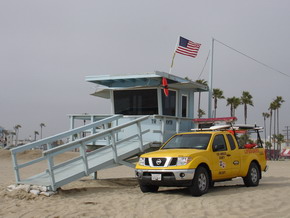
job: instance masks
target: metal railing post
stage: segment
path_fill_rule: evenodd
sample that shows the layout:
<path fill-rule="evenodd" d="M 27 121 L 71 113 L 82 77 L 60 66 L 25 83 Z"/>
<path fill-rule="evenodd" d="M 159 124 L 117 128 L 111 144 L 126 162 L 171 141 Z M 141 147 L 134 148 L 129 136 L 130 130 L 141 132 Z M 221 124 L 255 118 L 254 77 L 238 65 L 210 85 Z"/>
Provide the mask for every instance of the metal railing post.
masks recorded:
<path fill-rule="evenodd" d="M 164 139 L 165 129 L 166 122 L 166 118 L 165 116 L 162 120 L 161 127 L 161 141 L 162 139 L 161 143 L 164 143 Z"/>
<path fill-rule="evenodd" d="M 113 155 L 115 163 L 118 163 L 118 156 L 117 152 L 116 143 L 115 133 L 114 132 L 110 132 L 112 133 L 110 134 L 111 136 L 111 140 L 112 138 L 111 142 L 112 142 L 111 146 L 112 146 Z"/>
<path fill-rule="evenodd" d="M 54 165 L 52 161 L 51 155 L 48 155 L 48 172 L 50 175 L 49 179 L 50 177 L 50 179 L 52 190 L 55 191 L 55 180 L 54 171 L 53 169 Z"/>
<path fill-rule="evenodd" d="M 119 124 L 119 119 L 116 119 L 115 124 L 116 128 Z M 119 134 L 117 132 L 117 136 L 116 140 L 119 140 Z M 112 124 L 110 125 L 113 125 L 113 121 Z"/>
<path fill-rule="evenodd" d="M 176 123 L 176 133 L 179 133 L 180 129 L 180 125 L 181 119 L 179 118 L 177 118 Z"/>
<path fill-rule="evenodd" d="M 74 129 L 74 116 L 70 116 L 70 130 Z M 72 134 L 70 137 L 70 141 L 73 141 L 74 140 L 74 136 Z"/>
<path fill-rule="evenodd" d="M 88 176 L 89 175 L 88 172 L 88 164 L 86 152 L 86 147 L 81 141 L 80 146 L 80 155 L 81 155 L 84 167 L 85 174 Z"/>
<path fill-rule="evenodd" d="M 54 167 L 54 160 L 53 156 L 48 156 L 48 159 L 50 159 L 50 161 Z M 46 146 L 47 146 L 47 150 L 53 149 L 52 148 L 52 147 L 51 143 L 47 143 Z"/>
<path fill-rule="evenodd" d="M 142 131 L 141 126 L 141 122 L 137 122 L 138 133 L 139 143 L 139 147 L 141 152 L 144 152 L 143 144 Z"/>
<path fill-rule="evenodd" d="M 110 136 L 108 135 L 109 136 L 105 137 L 106 141 L 106 145 L 109 146 L 110 144 Z M 104 126 L 104 129 L 108 129 L 108 124 L 107 122 Z"/>
<path fill-rule="evenodd" d="M 92 127 L 91 131 L 91 135 L 95 134 L 96 132 L 96 127 Z M 94 123 L 95 121 L 94 116 L 91 116 L 91 123 Z M 93 140 L 92 145 L 95 145 L 95 141 L 94 142 Z"/>
<path fill-rule="evenodd" d="M 12 158 L 13 166 L 15 174 L 16 179 L 16 183 L 19 183 L 20 181 L 20 177 L 19 170 L 17 162 L 16 153 L 12 153 Z"/>

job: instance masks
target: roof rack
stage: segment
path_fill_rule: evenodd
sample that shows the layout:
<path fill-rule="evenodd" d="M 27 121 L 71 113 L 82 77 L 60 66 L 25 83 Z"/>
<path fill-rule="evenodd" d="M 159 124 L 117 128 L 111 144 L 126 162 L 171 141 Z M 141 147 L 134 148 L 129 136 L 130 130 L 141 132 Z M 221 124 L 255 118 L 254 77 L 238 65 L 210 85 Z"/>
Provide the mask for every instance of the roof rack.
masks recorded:
<path fill-rule="evenodd" d="M 221 117 L 219 118 L 203 118 L 193 119 L 194 122 L 202 124 L 205 123 L 209 123 L 224 122 L 230 122 L 228 123 L 236 121 L 238 119 L 235 117 Z"/>
<path fill-rule="evenodd" d="M 240 124 L 236 124 L 232 127 L 236 130 L 261 130 L 264 128 L 256 125 Z"/>
<path fill-rule="evenodd" d="M 258 130 L 258 131 L 263 129 L 264 128 L 259 126 L 253 125 L 237 124 L 233 126 L 234 125 L 227 124 L 225 125 L 215 125 L 208 128 L 195 128 L 190 130 L 195 131 L 217 131 L 234 130 Z"/>
<path fill-rule="evenodd" d="M 212 126 L 217 125 L 221 125 L 230 124 L 234 123 L 237 119 L 236 117 L 220 117 L 218 118 L 203 118 L 193 119 L 193 122 L 197 124 L 197 128 L 199 129 L 210 128 Z"/>
<path fill-rule="evenodd" d="M 194 131 L 216 131 L 229 130 L 231 127 L 231 125 L 227 124 L 229 125 L 218 125 L 212 126 L 208 128 L 196 128 L 190 130 Z"/>

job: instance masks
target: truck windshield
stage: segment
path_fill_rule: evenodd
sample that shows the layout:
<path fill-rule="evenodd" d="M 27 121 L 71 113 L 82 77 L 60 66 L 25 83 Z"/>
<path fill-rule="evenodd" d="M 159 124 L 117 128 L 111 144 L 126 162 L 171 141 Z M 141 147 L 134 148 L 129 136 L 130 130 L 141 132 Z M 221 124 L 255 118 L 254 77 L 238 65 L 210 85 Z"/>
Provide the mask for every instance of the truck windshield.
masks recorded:
<path fill-rule="evenodd" d="M 195 149 L 206 150 L 211 136 L 211 134 L 183 134 L 181 135 L 177 135 L 175 136 L 162 147 L 162 149 Z"/>

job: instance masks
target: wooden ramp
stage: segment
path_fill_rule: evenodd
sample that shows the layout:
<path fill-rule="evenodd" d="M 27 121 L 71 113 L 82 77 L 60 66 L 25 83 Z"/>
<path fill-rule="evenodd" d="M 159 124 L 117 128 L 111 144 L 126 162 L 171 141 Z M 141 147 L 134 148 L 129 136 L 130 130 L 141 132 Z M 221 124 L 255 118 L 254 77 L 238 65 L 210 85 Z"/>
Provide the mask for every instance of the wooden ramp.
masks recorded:
<path fill-rule="evenodd" d="M 120 115 L 116 115 L 95 122 L 86 126 L 75 129 L 43 140 L 19 147 L 15 148 L 11 150 L 16 178 L 16 182 L 19 184 L 28 184 L 46 186 L 51 190 L 55 191 L 57 188 L 102 169 L 119 164 L 128 165 L 126 166 L 134 167 L 134 165 L 125 160 L 131 157 L 137 155 L 150 147 L 151 142 L 144 142 L 142 139 L 142 135 L 151 131 L 148 129 L 142 130 L 141 125 L 142 121 L 147 120 L 149 116 L 144 116 L 120 125 L 118 125 L 116 121 L 120 118 Z M 21 164 L 17 164 L 17 153 L 41 146 L 47 143 L 48 149 L 43 151 L 43 157 Z M 21 179 L 20 174 L 20 169 L 37 163 L 44 160 L 48 162 L 48 166 L 47 170 L 41 173 L 25 179 Z M 89 128 L 93 128 L 96 133 L 90 135 L 67 143 L 63 145 L 53 148 L 49 145 L 55 140 L 69 135 L 73 135 L 77 132 L 81 132 Z M 79 150 L 80 156 L 54 166 L 54 156 L 73 150 Z M 91 144 L 96 144 L 99 138 L 101 140 L 107 139 L 107 145 L 103 147 L 90 152 L 86 152 L 86 145 Z M 118 136 L 118 132 L 124 133 L 126 128 L 129 128 L 131 134 L 128 135 L 124 138 Z M 97 127 L 102 126 L 109 123 L 111 123 L 111 128 L 102 129 L 98 128 L 96 132 Z M 132 132 L 132 126 L 136 126 L 136 132 Z"/>

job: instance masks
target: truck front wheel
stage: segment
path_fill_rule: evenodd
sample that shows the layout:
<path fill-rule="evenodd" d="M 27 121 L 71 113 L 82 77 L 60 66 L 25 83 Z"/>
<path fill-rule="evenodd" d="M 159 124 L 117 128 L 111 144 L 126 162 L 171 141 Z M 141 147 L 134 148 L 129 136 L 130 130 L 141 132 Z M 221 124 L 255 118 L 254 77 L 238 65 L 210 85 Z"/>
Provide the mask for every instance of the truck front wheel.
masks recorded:
<path fill-rule="evenodd" d="M 152 192 L 157 192 L 159 188 L 159 186 L 149 185 L 144 185 L 140 184 L 140 188 L 143 193 Z"/>
<path fill-rule="evenodd" d="M 249 167 L 248 173 L 247 174 L 243 179 L 245 186 L 249 187 L 252 186 L 258 186 L 259 184 L 260 176 L 260 172 L 259 168 L 256 163 L 252 162 Z"/>
<path fill-rule="evenodd" d="M 190 188 L 190 192 L 192 196 L 200 196 L 208 192 L 209 184 L 209 178 L 208 171 L 203 167 L 198 167 L 195 173 L 192 186 Z"/>

